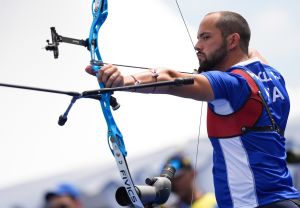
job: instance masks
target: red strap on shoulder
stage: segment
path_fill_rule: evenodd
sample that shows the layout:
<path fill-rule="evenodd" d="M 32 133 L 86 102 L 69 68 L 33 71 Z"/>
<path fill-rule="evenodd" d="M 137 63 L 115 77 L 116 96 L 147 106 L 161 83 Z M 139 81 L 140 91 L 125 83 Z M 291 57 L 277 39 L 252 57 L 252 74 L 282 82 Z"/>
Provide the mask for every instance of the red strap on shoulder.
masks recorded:
<path fill-rule="evenodd" d="M 207 115 L 207 126 L 208 136 L 211 138 L 227 138 L 241 135 L 243 134 L 242 127 L 253 127 L 259 119 L 262 113 L 263 109 L 263 105 L 261 99 L 258 94 L 259 89 L 258 89 L 257 85 L 251 76 L 246 72 L 240 69 L 232 70 L 232 73 L 238 74 L 245 78 L 251 90 L 251 93 L 248 99 L 245 103 L 240 109 L 233 113 L 228 115 L 221 115 L 214 113 L 208 106 Z"/>

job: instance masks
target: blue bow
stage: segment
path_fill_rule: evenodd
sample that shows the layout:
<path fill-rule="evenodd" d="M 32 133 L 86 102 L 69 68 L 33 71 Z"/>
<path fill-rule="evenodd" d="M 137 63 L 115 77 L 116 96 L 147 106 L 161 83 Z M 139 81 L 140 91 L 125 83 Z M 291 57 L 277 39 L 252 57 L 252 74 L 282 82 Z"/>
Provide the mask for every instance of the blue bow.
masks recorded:
<path fill-rule="evenodd" d="M 143 84 L 136 86 L 127 86 L 111 89 L 102 89 L 105 88 L 104 83 L 99 83 L 100 89 L 95 91 L 87 91 L 80 94 L 76 94 L 72 93 L 73 98 L 64 115 L 60 117 L 59 125 L 64 125 L 67 119 L 67 115 L 71 107 L 78 98 L 91 98 L 98 99 L 100 102 L 102 111 L 106 121 L 108 129 L 107 136 L 108 143 L 116 162 L 122 179 L 123 185 L 133 206 L 137 208 L 143 208 L 144 206 L 137 192 L 130 174 L 125 157 L 127 156 L 127 152 L 125 146 L 122 135 L 114 119 L 111 110 L 111 106 L 115 111 L 119 106 L 119 105 L 114 97 L 111 96 L 113 91 L 158 86 L 192 84 L 194 79 L 177 79 L 173 81 L 158 82 L 156 83 Z M 98 34 L 99 30 L 107 18 L 108 14 L 107 6 L 108 6 L 107 0 L 92 0 L 92 11 L 93 19 L 88 40 L 82 40 L 70 38 L 58 35 L 54 27 L 51 27 L 52 44 L 47 40 L 48 44 L 45 49 L 50 50 L 54 52 L 54 58 L 58 58 L 59 53 L 58 46 L 60 42 L 64 42 L 83 46 L 87 47 L 90 52 L 91 58 L 90 63 L 94 72 L 98 74 L 104 64 L 101 57 L 98 45 Z M 121 66 L 139 68 L 147 69 L 148 68 L 123 65 L 118 65 Z M 37 90 L 32 88 L 31 88 L 31 90 Z M 29 89 L 27 86 L 25 89 Z M 49 91 L 53 93 L 53 90 Z M 64 91 L 63 94 L 67 94 Z"/>
<path fill-rule="evenodd" d="M 110 108 L 111 106 L 115 110 L 119 108 L 119 105 L 114 97 L 111 96 L 113 90 L 109 90 L 106 92 L 102 92 L 97 95 L 93 91 L 91 96 L 89 91 L 82 94 L 73 96 L 73 98 L 66 112 L 60 118 L 59 125 L 64 125 L 67 119 L 67 115 L 75 101 L 80 98 L 85 97 L 97 99 L 100 101 L 101 108 L 107 124 L 108 129 L 107 136 L 108 143 L 113 155 L 114 156 L 125 188 L 128 196 L 134 207 L 141 208 L 144 206 L 139 197 L 136 190 L 127 165 L 126 159 L 127 153 L 122 134 L 117 126 Z M 90 62 L 93 70 L 97 75 L 104 63 L 103 64 L 98 45 L 98 34 L 99 30 L 107 18 L 108 14 L 108 4 L 107 0 L 92 0 L 92 11 L 93 19 L 90 30 L 89 37 L 87 40 L 81 40 L 58 35 L 54 27 L 51 27 L 52 44 L 49 40 L 47 40 L 48 44 L 44 49 L 53 51 L 54 55 L 54 58 L 58 58 L 59 52 L 58 47 L 60 42 L 63 42 L 87 47 L 90 52 L 91 59 Z M 100 89 L 106 88 L 103 83 L 99 83 Z"/>
<path fill-rule="evenodd" d="M 112 114 L 110 106 L 112 97 L 111 98 L 111 93 L 105 93 L 101 95 L 100 102 L 101 108 L 107 124 L 108 129 L 107 136 L 108 142 L 111 150 L 114 156 L 124 185 L 126 189 L 128 195 L 132 203 L 136 207 L 144 207 L 137 193 L 132 179 L 128 168 L 127 163 L 125 158 L 127 154 L 124 143 L 122 134 L 117 126 Z M 93 22 L 91 26 L 90 31 L 88 42 L 88 46 L 90 51 L 91 57 L 90 63 L 94 72 L 98 73 L 101 68 L 103 64 L 102 60 L 98 46 L 98 34 L 99 30 L 105 21 L 107 17 L 108 13 L 107 7 L 108 5 L 107 0 L 93 0 L 92 5 Z M 100 88 L 104 88 L 104 83 L 99 83 Z"/>
<path fill-rule="evenodd" d="M 115 158 L 124 187 L 119 191 L 120 197 L 118 203 L 128 203 L 137 208 L 144 208 L 142 201 L 147 205 L 154 204 L 162 204 L 166 202 L 169 196 L 171 188 L 169 179 L 173 177 L 175 170 L 173 167 L 168 167 L 164 169 L 160 176 L 145 181 L 148 186 L 135 187 L 129 171 L 126 160 L 127 153 L 122 135 L 114 120 L 110 107 L 115 110 L 120 106 L 112 95 L 113 91 L 122 91 L 135 90 L 138 88 L 149 88 L 164 86 L 180 86 L 194 83 L 194 78 L 179 78 L 172 81 L 163 81 L 152 83 L 148 83 L 137 85 L 109 88 L 105 88 L 104 83 L 99 83 L 100 89 L 82 92 L 64 91 L 28 86 L 0 83 L 0 86 L 28 90 L 67 95 L 72 96 L 72 100 L 64 114 L 60 116 L 58 124 L 63 126 L 67 120 L 67 115 L 76 100 L 83 98 L 89 98 L 96 99 L 100 101 L 102 111 L 106 121 L 108 129 L 107 137 L 108 143 L 112 153 Z M 108 15 L 107 4 L 107 0 L 92 0 L 92 9 L 93 21 L 90 30 L 89 38 L 85 40 L 76 39 L 62 36 L 57 33 L 54 27 L 50 27 L 51 31 L 52 43 L 47 39 L 48 45 L 44 48 L 47 50 L 53 51 L 54 58 L 58 58 L 59 54 L 59 50 L 58 49 L 59 43 L 63 42 L 87 47 L 90 52 L 91 58 L 90 63 L 93 69 L 96 74 L 100 71 L 102 66 L 105 64 L 102 60 L 98 46 L 98 34 L 99 30 L 105 21 Z M 125 65 L 115 64 L 113 65 L 135 68 L 148 69 L 150 68 Z M 123 194 L 123 190 L 126 190 L 127 198 Z M 176 0 L 179 10 L 179 6 Z"/>

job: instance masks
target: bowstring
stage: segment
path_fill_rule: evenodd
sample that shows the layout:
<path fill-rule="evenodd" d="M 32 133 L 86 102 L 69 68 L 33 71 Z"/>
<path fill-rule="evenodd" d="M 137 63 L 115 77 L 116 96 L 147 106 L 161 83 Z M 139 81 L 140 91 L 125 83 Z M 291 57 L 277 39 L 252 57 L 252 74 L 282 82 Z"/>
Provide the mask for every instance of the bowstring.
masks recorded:
<path fill-rule="evenodd" d="M 200 118 L 198 130 L 197 143 L 196 150 L 196 154 L 194 166 L 194 170 L 193 183 L 192 191 L 191 206 L 192 208 L 192 204 L 194 199 L 194 195 L 196 183 L 196 172 L 198 164 L 198 160 L 199 146 L 200 142 L 201 128 L 202 119 L 203 105 L 203 100 L 201 103 L 200 114 Z"/>
<path fill-rule="evenodd" d="M 201 128 L 202 115 L 203 109 L 203 100 L 201 103 L 200 114 L 200 118 L 198 130 L 197 143 L 196 150 L 196 154 L 195 158 L 193 179 L 192 196 L 190 204 L 190 207 L 192 207 L 193 202 L 194 198 L 194 194 L 196 185 L 196 172 L 198 164 L 197 165 L 198 161 L 199 147 L 200 142 Z M 187 26 L 187 24 L 185 20 L 181 9 L 179 5 L 178 0 L 175 0 L 176 4 L 180 14 L 182 20 L 184 24 L 185 28 L 187 32 L 191 43 L 194 51 L 196 52 L 192 38 L 189 30 Z"/>
<path fill-rule="evenodd" d="M 187 26 L 187 24 L 185 20 L 181 9 L 177 0 L 175 0 L 176 4 L 182 20 L 184 24 L 184 25 L 189 37 L 189 39 L 192 45 L 194 51 L 196 52 L 195 47 L 194 49 L 194 44 L 189 30 Z"/>

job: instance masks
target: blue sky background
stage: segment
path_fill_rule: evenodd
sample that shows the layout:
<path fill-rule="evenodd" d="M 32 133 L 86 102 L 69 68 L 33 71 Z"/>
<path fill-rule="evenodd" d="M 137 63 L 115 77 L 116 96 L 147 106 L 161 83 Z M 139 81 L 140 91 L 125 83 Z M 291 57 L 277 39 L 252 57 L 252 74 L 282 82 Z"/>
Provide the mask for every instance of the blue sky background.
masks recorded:
<path fill-rule="evenodd" d="M 106 126 L 97 101 L 80 100 L 71 111 L 67 124 L 63 127 L 57 126 L 57 118 L 65 109 L 71 99 L 64 96 L 0 88 L 0 162 L 1 166 L 0 187 L 8 186 L 83 167 L 97 165 L 105 167 L 114 163 L 114 159 L 107 145 L 106 136 Z M 80 39 L 87 39 L 91 20 L 91 1 L 57 0 L 37 0 L 17 1 L 2 0 L 0 10 L 1 45 L 0 50 L 0 82 L 66 90 L 82 91 L 97 88 L 97 81 L 83 71 L 89 60 L 89 53 L 85 48 L 61 44 L 59 60 L 54 60 L 52 54 L 41 49 L 46 45 L 45 40 L 50 38 L 50 27 L 55 26 L 59 34 Z M 174 1 L 170 0 L 110 0 L 109 5 L 109 16 L 105 24 L 101 29 L 99 39 L 100 50 L 105 61 L 114 63 L 153 67 L 161 66 L 173 68 L 183 71 L 191 71 L 199 65 Z M 298 65 L 300 42 L 300 17 L 299 12 L 300 4 L 298 0 L 283 1 L 259 0 L 246 1 L 226 0 L 222 1 L 178 0 L 192 36 L 195 43 L 199 22 L 205 14 L 212 11 L 229 10 L 241 13 L 248 21 L 252 30 L 251 46 L 258 49 L 274 67 L 281 71 L 285 78 L 291 101 L 291 115 L 288 125 L 290 138 L 298 136 L 300 116 L 300 90 Z M 200 118 L 200 102 L 163 95 L 142 95 L 124 92 L 115 94 L 122 106 L 114 115 L 123 135 L 129 155 L 127 159 L 141 155 L 174 143 L 181 143 L 197 137 Z M 202 115 L 201 137 L 206 138 L 205 116 Z M 136 72 L 131 69 L 121 69 L 125 74 Z"/>

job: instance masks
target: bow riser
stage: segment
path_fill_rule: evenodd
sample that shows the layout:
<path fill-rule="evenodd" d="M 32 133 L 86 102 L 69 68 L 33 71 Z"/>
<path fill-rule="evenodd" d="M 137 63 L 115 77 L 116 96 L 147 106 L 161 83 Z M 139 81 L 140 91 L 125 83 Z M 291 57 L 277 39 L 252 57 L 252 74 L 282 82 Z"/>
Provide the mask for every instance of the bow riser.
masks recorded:
<path fill-rule="evenodd" d="M 122 135 L 113 117 L 110 106 L 111 97 L 111 93 L 106 93 L 101 96 L 100 102 L 102 111 L 106 121 L 108 129 L 107 138 L 111 150 L 115 158 L 122 180 L 123 184 L 126 189 L 128 195 L 134 207 L 140 208 L 144 207 L 138 195 L 136 190 L 128 168 L 125 158 L 127 154 L 124 143 Z M 90 31 L 89 40 L 90 51 L 91 57 L 91 62 L 92 68 L 97 75 L 101 68 L 98 63 L 103 63 L 102 58 L 99 50 L 98 43 L 98 33 L 100 28 L 106 20 L 108 14 L 107 5 L 107 0 L 93 0 L 92 8 L 93 20 Z M 100 89 L 105 87 L 103 83 L 99 83 Z"/>

